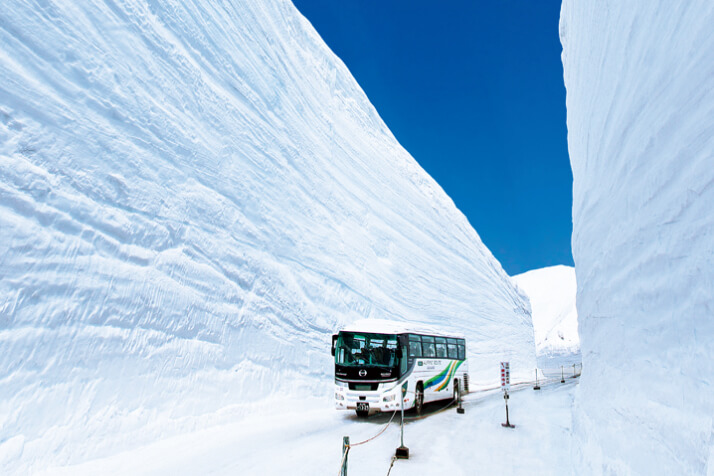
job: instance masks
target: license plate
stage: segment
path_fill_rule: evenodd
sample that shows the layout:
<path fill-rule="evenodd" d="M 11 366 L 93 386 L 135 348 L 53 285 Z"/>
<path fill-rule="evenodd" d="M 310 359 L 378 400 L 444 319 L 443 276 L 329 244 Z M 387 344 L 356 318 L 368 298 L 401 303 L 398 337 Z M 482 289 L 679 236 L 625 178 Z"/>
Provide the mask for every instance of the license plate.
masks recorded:
<path fill-rule="evenodd" d="M 358 402 L 357 405 L 356 410 L 359 411 L 369 411 L 369 403 L 363 402 Z"/>

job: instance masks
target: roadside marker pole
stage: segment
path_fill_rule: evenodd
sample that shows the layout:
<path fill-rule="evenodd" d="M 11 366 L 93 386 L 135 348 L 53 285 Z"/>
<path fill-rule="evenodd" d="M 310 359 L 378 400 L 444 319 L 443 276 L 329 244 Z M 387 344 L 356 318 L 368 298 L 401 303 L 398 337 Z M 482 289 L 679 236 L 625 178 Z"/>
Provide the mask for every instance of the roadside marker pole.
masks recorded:
<path fill-rule="evenodd" d="M 510 388 L 510 362 L 501 362 L 501 386 L 504 393 L 504 398 L 506 410 L 506 423 L 502 423 L 502 427 L 512 428 L 516 427 L 510 423 L 509 419 L 508 402 L 509 397 L 508 392 Z"/>
<path fill-rule="evenodd" d="M 343 439 L 343 445 L 342 449 L 343 453 L 343 462 L 342 464 L 340 476 L 347 476 L 347 454 L 349 450 L 349 436 L 344 436 Z"/>
<path fill-rule="evenodd" d="M 404 446 L 403 436 L 404 430 L 404 398 L 406 394 L 406 383 L 402 385 L 401 398 L 401 445 L 397 448 L 396 452 L 395 457 L 399 459 L 409 459 L 409 449 Z"/>
<path fill-rule="evenodd" d="M 564 378 L 564 367 L 565 366 L 561 365 L 561 383 L 565 383 Z"/>
<path fill-rule="evenodd" d="M 503 428 L 504 427 L 511 428 L 515 428 L 515 425 L 510 424 L 509 417 L 508 403 L 508 399 L 510 398 L 507 390 L 505 391 L 504 392 L 504 397 L 506 412 L 506 419 L 507 419 L 506 423 L 502 423 Z"/>
<path fill-rule="evenodd" d="M 535 390 L 540 390 L 541 387 L 539 386 L 538 381 L 538 370 L 536 367 L 535 372 L 536 379 L 535 382 L 535 386 L 532 388 Z"/>

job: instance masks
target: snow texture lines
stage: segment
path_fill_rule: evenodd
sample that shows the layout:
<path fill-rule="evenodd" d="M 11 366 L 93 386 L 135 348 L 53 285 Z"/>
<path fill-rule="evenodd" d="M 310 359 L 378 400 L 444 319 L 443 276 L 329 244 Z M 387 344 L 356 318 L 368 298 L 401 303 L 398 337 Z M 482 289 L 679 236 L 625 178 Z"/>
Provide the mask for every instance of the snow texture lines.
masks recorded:
<path fill-rule="evenodd" d="M 278 394 L 297 399 L 330 393 L 329 333 L 360 317 L 383 317 L 435 324 L 463 332 L 474 342 L 472 371 L 486 378 L 501 359 L 519 363 L 526 373 L 535 365 L 529 302 L 516 289 L 453 202 L 398 143 L 343 64 L 289 2 L 126 1 L 76 2 L 61 0 L 30 2 L 10 0 L 0 10 L 0 341 L 0 464 L 3 470 L 26 472 L 103 456 L 178 433 L 243 417 L 262 401 Z"/>

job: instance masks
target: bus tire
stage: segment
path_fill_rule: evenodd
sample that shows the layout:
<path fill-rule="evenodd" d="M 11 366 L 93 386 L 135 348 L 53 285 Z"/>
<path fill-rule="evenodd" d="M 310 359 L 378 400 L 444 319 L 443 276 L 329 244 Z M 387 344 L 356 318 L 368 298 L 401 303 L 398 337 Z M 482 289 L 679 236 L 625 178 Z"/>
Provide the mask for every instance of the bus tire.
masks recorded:
<path fill-rule="evenodd" d="M 356 414 L 358 418 L 367 418 L 369 414 L 369 412 L 368 411 L 360 410 L 356 410 Z"/>
<path fill-rule="evenodd" d="M 417 415 L 422 415 L 423 411 L 424 399 L 424 395 L 423 386 L 422 382 L 418 382 L 416 387 L 415 396 L 415 400 L 414 407 Z"/>

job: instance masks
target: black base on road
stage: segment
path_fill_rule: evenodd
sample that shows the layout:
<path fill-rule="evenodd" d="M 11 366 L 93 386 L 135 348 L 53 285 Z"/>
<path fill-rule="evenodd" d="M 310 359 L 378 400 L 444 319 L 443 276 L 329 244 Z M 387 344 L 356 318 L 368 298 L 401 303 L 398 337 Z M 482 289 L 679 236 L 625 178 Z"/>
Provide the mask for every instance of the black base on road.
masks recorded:
<path fill-rule="evenodd" d="M 501 425 L 504 427 L 511 428 L 515 428 L 515 425 L 513 425 L 509 423 L 502 423 Z"/>
<path fill-rule="evenodd" d="M 409 459 L 409 448 L 402 446 L 401 446 L 396 449 L 396 455 L 395 453 L 396 458 L 401 459 Z"/>
<path fill-rule="evenodd" d="M 533 387 L 533 390 L 540 390 L 541 388 L 541 387 L 537 385 Z"/>

